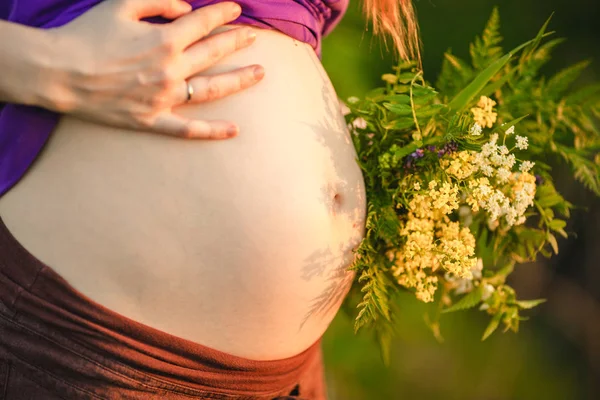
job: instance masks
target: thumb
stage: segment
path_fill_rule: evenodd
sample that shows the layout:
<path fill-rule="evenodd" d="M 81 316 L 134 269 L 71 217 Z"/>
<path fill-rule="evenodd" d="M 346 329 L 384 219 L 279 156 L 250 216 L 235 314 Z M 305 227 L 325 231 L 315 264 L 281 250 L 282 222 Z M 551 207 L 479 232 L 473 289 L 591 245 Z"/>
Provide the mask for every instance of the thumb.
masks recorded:
<path fill-rule="evenodd" d="M 128 16 L 137 20 L 148 17 L 161 16 L 170 19 L 175 19 L 193 10 L 190 4 L 183 0 L 124 0 L 120 2 L 122 12 L 123 11 Z"/>

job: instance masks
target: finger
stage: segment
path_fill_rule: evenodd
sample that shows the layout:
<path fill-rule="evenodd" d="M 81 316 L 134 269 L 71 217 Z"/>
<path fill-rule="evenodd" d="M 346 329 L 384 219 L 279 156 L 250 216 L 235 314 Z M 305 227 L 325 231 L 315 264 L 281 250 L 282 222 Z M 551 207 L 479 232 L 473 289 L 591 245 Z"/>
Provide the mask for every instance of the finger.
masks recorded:
<path fill-rule="evenodd" d="M 199 42 L 189 47 L 183 54 L 179 62 L 186 66 L 189 70 L 187 76 L 193 75 L 208 68 L 216 63 L 224 57 L 240 49 L 248 46 L 254 42 L 256 38 L 256 34 L 252 28 L 236 28 L 214 35 Z"/>
<path fill-rule="evenodd" d="M 194 139 L 217 140 L 228 139 L 237 136 L 239 131 L 238 127 L 230 122 L 224 121 L 213 121 L 193 120 L 182 117 L 169 112 L 165 112 L 157 118 L 154 125 L 150 129 L 154 132 L 180 138 Z"/>
<path fill-rule="evenodd" d="M 193 10 L 190 4 L 182 0 L 122 0 L 115 2 L 120 11 L 129 17 L 137 20 L 148 17 L 158 16 L 162 16 L 169 19 L 175 19 Z"/>
<path fill-rule="evenodd" d="M 179 49 L 183 49 L 206 36 L 214 29 L 238 18 L 241 13 L 241 8 L 238 4 L 231 2 L 223 2 L 200 8 L 179 18 L 168 24 L 163 25 L 161 28 L 165 30 L 167 35 Z"/>
<path fill-rule="evenodd" d="M 193 88 L 194 93 L 190 102 L 197 103 L 211 101 L 222 98 L 247 88 L 259 82 L 264 76 L 264 70 L 262 66 L 258 65 L 254 65 L 245 67 L 226 73 L 210 76 L 200 76 L 193 78 L 189 81 Z"/>

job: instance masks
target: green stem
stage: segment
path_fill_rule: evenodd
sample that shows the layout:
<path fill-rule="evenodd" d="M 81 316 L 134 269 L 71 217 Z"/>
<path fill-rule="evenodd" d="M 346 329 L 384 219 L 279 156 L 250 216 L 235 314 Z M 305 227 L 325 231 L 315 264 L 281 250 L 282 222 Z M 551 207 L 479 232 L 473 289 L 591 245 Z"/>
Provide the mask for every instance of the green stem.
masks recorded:
<path fill-rule="evenodd" d="M 414 77 L 411 82 L 410 89 L 410 100 L 412 113 L 414 122 L 418 132 L 422 139 L 422 133 L 420 129 L 416 113 L 413 97 L 413 87 L 417 79 L 418 78 L 422 76 L 423 72 L 419 71 Z"/>

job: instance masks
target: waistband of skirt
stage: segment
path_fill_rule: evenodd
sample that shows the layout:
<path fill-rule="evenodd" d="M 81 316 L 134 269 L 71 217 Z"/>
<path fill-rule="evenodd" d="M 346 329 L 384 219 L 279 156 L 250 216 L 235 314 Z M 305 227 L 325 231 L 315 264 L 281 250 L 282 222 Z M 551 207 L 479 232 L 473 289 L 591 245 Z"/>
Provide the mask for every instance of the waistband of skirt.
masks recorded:
<path fill-rule="evenodd" d="M 19 314 L 33 317 L 52 329 L 89 348 L 96 349 L 104 355 L 144 372 L 168 377 L 175 382 L 200 389 L 210 389 L 266 392 L 278 390 L 296 383 L 320 353 L 321 338 L 304 351 L 292 357 L 276 360 L 252 360 L 232 355 L 167 333 L 135 321 L 102 306 L 76 290 L 50 267 L 36 258 L 17 241 L 0 216 L 0 301 Z"/>

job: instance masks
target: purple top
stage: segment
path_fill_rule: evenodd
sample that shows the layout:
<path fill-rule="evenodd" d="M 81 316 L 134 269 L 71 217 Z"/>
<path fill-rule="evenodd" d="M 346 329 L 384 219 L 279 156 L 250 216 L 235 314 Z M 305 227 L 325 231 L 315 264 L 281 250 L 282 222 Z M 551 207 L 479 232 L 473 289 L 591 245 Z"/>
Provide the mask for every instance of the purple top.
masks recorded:
<path fill-rule="evenodd" d="M 348 0 L 236 0 L 242 8 L 242 15 L 234 22 L 279 30 L 291 37 L 311 45 L 320 56 L 321 38 L 330 32 L 341 19 L 348 6 Z M 39 107 L 0 103 L 0 197 L 19 181 L 36 158 L 52 132 L 59 119 L 59 114 Z M 48 29 L 66 24 L 102 1 L 97 0 L 3 0 L 0 3 L 0 19 L 26 25 Z M 224 0 L 186 0 L 195 8 L 217 3 Z M 161 17 L 154 17 L 146 20 L 157 23 L 165 23 L 170 21 Z"/>

